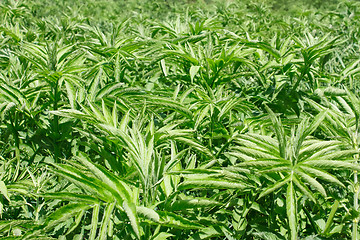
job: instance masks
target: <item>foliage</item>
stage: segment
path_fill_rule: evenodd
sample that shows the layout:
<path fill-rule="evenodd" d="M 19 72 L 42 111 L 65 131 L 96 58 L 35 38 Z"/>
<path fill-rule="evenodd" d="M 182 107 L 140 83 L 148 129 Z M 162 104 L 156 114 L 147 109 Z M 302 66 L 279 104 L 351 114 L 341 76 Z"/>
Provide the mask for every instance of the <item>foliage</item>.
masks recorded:
<path fill-rule="evenodd" d="M 6 0 L 1 3 L 0 38 L 0 239 L 146 239 L 358 239 L 359 203 L 360 98 L 359 93 L 359 3 L 355 1 L 330 1 L 325 5 L 318 1 L 227 1 L 208 0 L 180 1 L 101 1 L 97 0 L 67 1 L 24 1 Z"/>

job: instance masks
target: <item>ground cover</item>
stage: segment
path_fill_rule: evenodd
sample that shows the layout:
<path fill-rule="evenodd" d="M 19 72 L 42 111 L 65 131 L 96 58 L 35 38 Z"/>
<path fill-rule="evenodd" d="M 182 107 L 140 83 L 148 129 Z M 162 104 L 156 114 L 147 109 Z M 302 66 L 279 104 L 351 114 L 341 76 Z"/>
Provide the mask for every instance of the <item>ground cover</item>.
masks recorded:
<path fill-rule="evenodd" d="M 360 118 L 359 75 L 359 3 L 355 1 L 267 1 L 136 1 L 100 1 L 96 0 L 66 1 L 5 1 L 1 2 L 0 49 L 0 239 L 195 239 L 359 239 L 358 224 Z"/>

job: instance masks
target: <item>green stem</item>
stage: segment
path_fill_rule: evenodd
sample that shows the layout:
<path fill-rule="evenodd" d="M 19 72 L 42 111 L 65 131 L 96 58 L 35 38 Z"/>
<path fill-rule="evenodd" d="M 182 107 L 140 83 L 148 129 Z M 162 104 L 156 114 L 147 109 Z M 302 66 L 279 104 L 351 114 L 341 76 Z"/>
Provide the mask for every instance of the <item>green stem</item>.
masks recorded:
<path fill-rule="evenodd" d="M 53 132 L 54 150 L 54 154 L 55 162 L 58 162 L 59 154 L 60 156 L 60 151 L 58 143 L 59 131 L 59 117 L 56 115 L 55 114 L 53 121 Z M 59 93 L 58 90 L 58 82 L 57 82 L 54 89 L 54 95 L 53 110 L 56 111 L 58 110 Z"/>
<path fill-rule="evenodd" d="M 353 206 L 354 204 L 354 210 L 357 211 L 358 211 L 358 201 L 359 191 L 358 180 L 358 176 L 357 171 L 354 171 L 354 201 Z M 353 219 L 352 240 L 358 240 L 358 229 L 357 231 L 358 225 L 358 217 L 357 217 Z"/>
<path fill-rule="evenodd" d="M 358 174 L 356 170 L 354 172 L 354 199 L 353 206 L 354 204 L 354 209 L 357 213 L 358 209 L 358 203 L 359 191 Z M 359 217 L 357 217 L 353 219 L 352 238 L 352 240 L 358 240 L 358 223 Z M 357 136 L 358 130 L 358 125 L 353 139 L 353 142 L 355 150 L 359 151 L 358 146 L 358 134 Z M 355 164 L 358 164 L 359 157 L 359 153 L 354 156 L 355 160 Z"/>

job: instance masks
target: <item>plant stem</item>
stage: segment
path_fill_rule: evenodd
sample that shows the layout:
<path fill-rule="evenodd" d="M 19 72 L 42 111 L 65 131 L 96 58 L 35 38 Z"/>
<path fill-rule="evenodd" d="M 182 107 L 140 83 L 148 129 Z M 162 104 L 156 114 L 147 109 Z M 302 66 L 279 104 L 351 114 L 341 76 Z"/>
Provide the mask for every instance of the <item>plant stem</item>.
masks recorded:
<path fill-rule="evenodd" d="M 60 151 L 58 142 L 59 134 L 59 117 L 56 115 L 55 114 L 53 121 L 53 132 L 54 140 L 53 138 L 54 144 L 54 156 L 55 162 L 58 162 L 59 154 L 60 156 Z M 59 88 L 58 84 L 59 80 L 57 80 L 54 90 L 54 96 L 53 109 L 54 111 L 58 110 L 58 102 L 60 98 L 59 95 L 58 87 Z"/>
<path fill-rule="evenodd" d="M 356 170 L 354 172 L 354 199 L 353 206 L 354 204 L 354 209 L 357 213 L 358 209 L 358 201 L 359 193 L 358 174 Z M 353 240 L 358 240 L 358 222 L 359 218 L 357 217 L 353 219 L 352 239 Z M 353 142 L 354 146 L 357 151 L 359 150 L 358 147 L 357 135 L 358 131 L 358 125 L 354 135 Z M 355 163 L 358 164 L 359 156 L 359 154 L 357 154 L 353 157 L 355 157 Z"/>
<path fill-rule="evenodd" d="M 354 201 L 353 206 L 354 204 L 354 210 L 357 211 L 358 211 L 358 201 L 359 191 L 358 180 L 358 176 L 357 171 L 354 171 Z M 353 219 L 352 240 L 358 240 L 358 233 L 357 229 L 358 225 L 358 217 L 357 217 Z"/>

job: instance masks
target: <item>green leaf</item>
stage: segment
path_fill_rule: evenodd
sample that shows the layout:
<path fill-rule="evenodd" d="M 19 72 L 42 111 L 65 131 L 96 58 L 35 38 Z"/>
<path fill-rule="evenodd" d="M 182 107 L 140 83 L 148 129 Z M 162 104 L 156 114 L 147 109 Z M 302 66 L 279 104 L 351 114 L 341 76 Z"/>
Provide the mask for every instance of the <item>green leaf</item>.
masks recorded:
<path fill-rule="evenodd" d="M 10 198 L 8 194 L 8 190 L 4 182 L 2 181 L 0 181 L 0 192 L 9 202 L 10 200 Z"/>
<path fill-rule="evenodd" d="M 80 162 L 90 170 L 97 178 L 103 182 L 108 191 L 110 191 L 121 204 L 124 200 L 129 201 L 131 198 L 130 188 L 128 187 L 126 183 L 123 182 L 109 171 L 102 167 L 94 164 L 89 160 L 86 154 L 82 153 L 80 153 L 81 155 L 76 159 Z"/>
<path fill-rule="evenodd" d="M 300 163 L 300 166 L 304 166 L 321 168 L 326 169 L 338 169 L 355 170 L 360 171 L 360 166 L 357 164 L 353 163 L 353 161 L 349 161 L 331 160 L 307 160 Z"/>
<path fill-rule="evenodd" d="M 321 111 L 318 115 L 317 114 L 311 123 L 310 126 L 308 126 L 304 134 L 305 137 L 309 135 L 314 132 L 317 128 L 322 122 L 326 116 L 327 112 L 327 110 L 323 110 L 325 111 Z"/>
<path fill-rule="evenodd" d="M 53 171 L 57 174 L 62 176 L 66 178 L 73 183 L 83 189 L 97 194 L 97 197 L 104 201 L 106 201 L 112 198 L 109 192 L 107 191 L 106 190 L 106 185 L 104 188 L 104 184 L 97 179 L 96 178 L 92 178 L 74 167 L 68 165 L 62 164 L 55 164 L 53 165 L 56 169 Z"/>
<path fill-rule="evenodd" d="M 95 204 L 93 208 L 92 215 L 91 224 L 91 228 L 89 236 L 89 240 L 95 240 L 98 227 L 99 217 L 100 207 L 100 203 L 96 204 Z"/>
<path fill-rule="evenodd" d="M 291 179 L 290 175 L 272 185 L 264 189 L 260 194 L 258 198 L 259 199 L 278 189 L 280 188 L 289 182 Z"/>
<path fill-rule="evenodd" d="M 316 203 L 316 199 L 314 195 L 307 186 L 294 175 L 293 177 L 293 181 L 295 184 L 303 193 L 304 194 L 311 200 L 315 203 Z"/>
<path fill-rule="evenodd" d="M 205 179 L 187 180 L 183 182 L 178 186 L 178 190 L 183 190 L 187 189 L 200 188 L 213 189 L 211 188 L 218 189 L 239 189 L 244 190 L 249 188 L 248 184 L 238 182 L 234 182 L 223 180 L 204 178 Z"/>
<path fill-rule="evenodd" d="M 203 225 L 199 224 L 196 220 L 190 220 L 176 214 L 164 211 L 158 211 L 158 213 L 160 217 L 161 225 L 164 226 L 172 227 L 182 229 L 199 229 L 203 228 Z"/>
<path fill-rule="evenodd" d="M 167 72 L 165 61 L 165 59 L 162 59 L 160 62 L 161 69 L 165 77 L 168 75 Z"/>
<path fill-rule="evenodd" d="M 106 240 L 107 238 L 108 232 L 111 231 L 108 227 L 111 220 L 112 219 L 110 219 L 115 206 L 116 205 L 115 202 L 110 202 L 112 203 L 108 203 L 105 208 L 103 218 L 101 222 L 101 225 L 98 239 L 101 240 Z"/>
<path fill-rule="evenodd" d="M 42 197 L 46 199 L 57 199 L 61 200 L 70 201 L 85 202 L 89 204 L 95 204 L 99 202 L 99 200 L 98 199 L 88 195 L 74 193 L 66 192 L 61 192 L 57 193 L 50 193 L 40 194 L 39 197 Z"/>
<path fill-rule="evenodd" d="M 316 169 L 318 168 L 303 166 L 303 165 L 299 168 L 303 169 L 303 172 L 310 174 L 314 177 L 316 177 L 325 181 L 336 184 L 345 188 L 345 185 L 341 182 L 334 176 L 321 169 Z"/>
<path fill-rule="evenodd" d="M 152 238 L 151 240 L 166 240 L 170 237 L 172 237 L 175 235 L 165 232 L 161 232 L 159 233 Z"/>
<path fill-rule="evenodd" d="M 80 224 L 82 219 L 85 214 L 86 211 L 84 210 L 80 212 L 76 217 L 74 222 L 70 228 L 68 230 L 65 235 L 67 235 L 74 231 Z"/>
<path fill-rule="evenodd" d="M 59 224 L 67 220 L 80 212 L 89 209 L 91 206 L 88 204 L 74 203 L 70 203 L 58 209 L 53 213 L 48 216 L 44 224 L 44 228 L 47 232 L 53 228 Z"/>
<path fill-rule="evenodd" d="M 272 47 L 272 46 L 265 42 L 245 42 L 245 45 L 253 48 L 257 48 L 263 50 L 267 52 L 271 55 L 276 59 L 279 59 L 281 55 L 280 56 L 280 52 L 276 49 Z"/>
<path fill-rule="evenodd" d="M 137 206 L 136 209 L 137 213 L 142 216 L 146 218 L 152 220 L 150 221 L 158 222 L 156 223 L 160 222 L 160 217 L 158 213 L 154 210 L 147 207 L 141 206 Z"/>
<path fill-rule="evenodd" d="M 283 126 L 280 119 L 279 118 L 275 116 L 274 112 L 267 106 L 265 104 L 265 107 L 268 113 L 271 120 L 276 134 L 276 138 L 278 139 L 278 144 L 280 155 L 283 158 L 285 158 L 286 151 L 286 147 L 285 134 Z"/>
<path fill-rule="evenodd" d="M 132 194 L 130 189 L 125 182 L 123 182 L 109 171 L 102 167 L 96 165 L 92 163 L 84 153 L 81 153 L 81 156 L 77 158 L 77 159 L 98 177 L 105 185 L 104 185 L 109 192 L 111 192 L 117 201 L 117 204 L 121 204 L 129 219 L 132 227 L 137 237 L 140 238 L 140 228 L 137 216 L 136 211 L 135 205 L 133 203 L 133 199 L 131 198 Z"/>
<path fill-rule="evenodd" d="M 205 199 L 197 198 L 193 198 L 191 199 L 177 200 L 173 201 L 169 207 L 169 210 L 175 211 L 188 209 L 193 208 L 201 208 L 219 206 L 223 204 L 221 203 L 216 201 Z"/>
<path fill-rule="evenodd" d="M 135 205 L 131 202 L 128 202 L 124 201 L 122 206 L 127 215 L 128 219 L 129 218 L 132 228 L 134 231 L 138 239 L 139 238 L 140 240 L 140 227 L 137 214 L 136 213 L 136 209 Z"/>
<path fill-rule="evenodd" d="M 193 80 L 195 76 L 198 72 L 200 70 L 200 66 L 191 66 L 190 69 L 190 78 L 192 83 L 193 81 Z"/>

